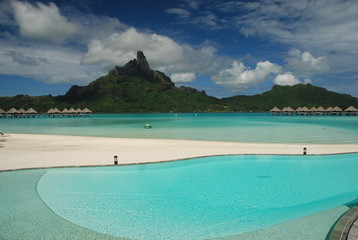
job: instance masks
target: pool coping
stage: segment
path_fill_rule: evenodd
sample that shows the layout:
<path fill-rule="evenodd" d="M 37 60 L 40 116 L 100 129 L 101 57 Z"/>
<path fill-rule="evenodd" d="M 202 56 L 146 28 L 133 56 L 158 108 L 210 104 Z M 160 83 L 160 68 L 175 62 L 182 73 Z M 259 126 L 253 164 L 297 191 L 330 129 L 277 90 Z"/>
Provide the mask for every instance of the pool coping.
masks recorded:
<path fill-rule="evenodd" d="M 352 229 L 355 228 L 354 223 L 358 222 L 358 205 L 351 208 L 344 213 L 338 220 L 333 227 L 328 240 L 347 240 L 350 235 Z"/>

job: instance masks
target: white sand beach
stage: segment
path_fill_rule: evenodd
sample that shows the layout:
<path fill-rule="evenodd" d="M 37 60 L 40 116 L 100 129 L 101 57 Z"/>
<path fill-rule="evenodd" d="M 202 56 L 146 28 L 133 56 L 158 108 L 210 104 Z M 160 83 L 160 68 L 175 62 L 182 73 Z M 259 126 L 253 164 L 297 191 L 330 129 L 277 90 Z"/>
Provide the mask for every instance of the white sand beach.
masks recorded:
<path fill-rule="evenodd" d="M 328 154 L 358 152 L 358 144 L 277 144 L 255 143 L 225 142 L 181 140 L 147 139 L 115 138 L 50 135 L 26 134 L 9 134 L 9 136 L 3 139 L 1 143 L 0 154 L 0 170 L 6 170 L 68 166 L 82 166 L 113 165 L 114 161 L 114 155 L 118 155 L 118 164 L 129 164 L 153 162 L 168 161 L 195 157 L 219 155 L 242 154 L 302 154 L 305 146 L 307 149 L 307 154 Z"/>

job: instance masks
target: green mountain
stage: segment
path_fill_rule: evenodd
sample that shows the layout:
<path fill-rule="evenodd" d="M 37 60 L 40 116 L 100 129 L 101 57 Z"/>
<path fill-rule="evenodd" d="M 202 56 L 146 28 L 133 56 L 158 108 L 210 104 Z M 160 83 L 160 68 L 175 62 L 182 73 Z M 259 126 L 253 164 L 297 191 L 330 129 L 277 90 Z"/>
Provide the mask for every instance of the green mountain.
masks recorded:
<path fill-rule="evenodd" d="M 295 108 L 300 106 L 315 107 L 339 106 L 344 109 L 349 106 L 358 106 L 358 99 L 351 96 L 328 91 L 328 90 L 308 84 L 300 84 L 293 86 L 280 86 L 276 85 L 269 91 L 261 94 L 250 96 L 237 96 L 219 99 L 208 95 L 203 91 L 188 87 L 176 87 L 164 73 L 150 69 L 149 65 L 143 53 L 139 51 L 136 58 L 130 61 L 122 67 L 117 66 L 106 75 L 92 82 L 86 86 L 72 86 L 66 94 L 61 96 L 35 96 L 20 95 L 13 97 L 0 97 L 0 108 L 7 110 L 13 107 L 27 109 L 31 107 L 40 112 L 47 112 L 48 109 L 56 107 L 60 109 L 73 107 L 78 108 L 88 108 L 97 113 L 134 113 L 157 112 L 214 112 L 249 111 L 257 112 L 262 111 L 268 111 L 276 106 L 280 108 L 287 106 Z"/>
<path fill-rule="evenodd" d="M 338 106 L 343 109 L 345 109 L 350 106 L 358 106 L 358 98 L 356 98 L 346 94 L 341 94 L 326 90 L 327 89 L 307 84 L 299 84 L 292 86 L 283 86 L 275 85 L 271 90 L 258 95 L 248 96 L 237 96 L 221 99 L 221 104 L 226 104 L 231 111 L 268 111 L 274 107 L 277 107 L 281 109 L 289 106 L 295 109 L 299 107 L 305 106 L 309 108 L 322 106 L 323 108 Z"/>

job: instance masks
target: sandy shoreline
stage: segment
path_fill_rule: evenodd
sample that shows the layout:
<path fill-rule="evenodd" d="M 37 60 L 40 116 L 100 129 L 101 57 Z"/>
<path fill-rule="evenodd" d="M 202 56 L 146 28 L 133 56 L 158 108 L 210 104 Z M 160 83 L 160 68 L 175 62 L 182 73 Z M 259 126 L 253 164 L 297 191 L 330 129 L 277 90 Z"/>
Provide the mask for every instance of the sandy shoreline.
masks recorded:
<path fill-rule="evenodd" d="M 71 136 L 53 135 L 25 134 L 9 134 L 9 136 L 1 139 L 0 146 L 0 171 L 7 170 L 35 168 L 57 167 L 64 166 L 82 166 L 113 165 L 114 155 L 118 155 L 118 164 L 129 164 L 166 161 L 205 156 L 239 154 L 297 154 L 301 155 L 305 146 L 307 149 L 307 154 L 330 154 L 358 152 L 358 144 L 282 144 L 260 143 L 222 142 L 185 140 L 143 139 Z"/>

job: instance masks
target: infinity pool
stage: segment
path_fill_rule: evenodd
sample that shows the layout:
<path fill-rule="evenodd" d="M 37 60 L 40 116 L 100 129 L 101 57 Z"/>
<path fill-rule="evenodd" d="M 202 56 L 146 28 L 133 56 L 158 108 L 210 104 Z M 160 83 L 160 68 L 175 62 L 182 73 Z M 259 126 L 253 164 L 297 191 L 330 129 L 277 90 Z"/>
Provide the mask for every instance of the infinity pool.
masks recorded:
<path fill-rule="evenodd" d="M 357 179 L 358 165 L 358 154 L 342 154 L 338 155 L 314 156 L 252 155 L 210 157 L 165 163 L 122 166 L 54 169 L 48 170 L 38 182 L 37 191 L 46 204 L 57 214 L 70 221 L 86 228 L 111 235 L 137 239 L 204 239 L 234 235 L 269 227 L 277 224 L 356 201 L 358 196 L 358 183 Z"/>

